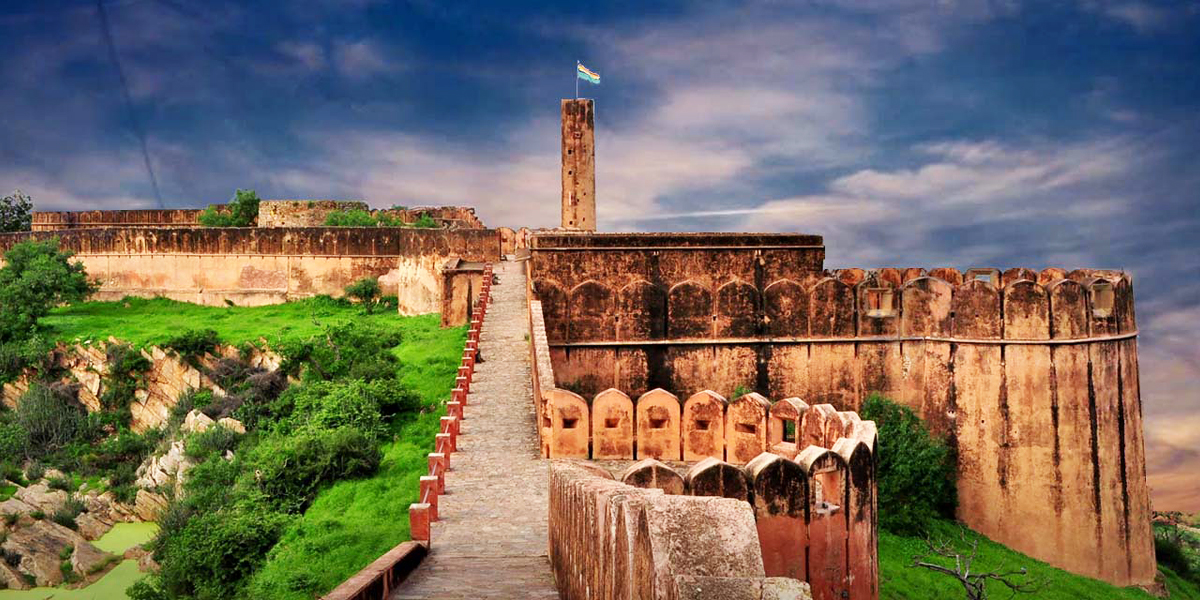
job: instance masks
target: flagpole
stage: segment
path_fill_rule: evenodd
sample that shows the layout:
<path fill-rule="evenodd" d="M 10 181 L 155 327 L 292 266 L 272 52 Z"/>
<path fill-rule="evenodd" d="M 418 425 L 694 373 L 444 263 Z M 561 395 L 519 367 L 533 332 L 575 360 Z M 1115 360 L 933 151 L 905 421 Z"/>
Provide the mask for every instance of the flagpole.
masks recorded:
<path fill-rule="evenodd" d="M 579 87 L 578 83 L 579 79 L 578 72 L 578 68 L 581 63 L 578 59 L 577 62 L 577 68 L 575 80 L 575 99 L 578 100 L 578 87 Z"/>

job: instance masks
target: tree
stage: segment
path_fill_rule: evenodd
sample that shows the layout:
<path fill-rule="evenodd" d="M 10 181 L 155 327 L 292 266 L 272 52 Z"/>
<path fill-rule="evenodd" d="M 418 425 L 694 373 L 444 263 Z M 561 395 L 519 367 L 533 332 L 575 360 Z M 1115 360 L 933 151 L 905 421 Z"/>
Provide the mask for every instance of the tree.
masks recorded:
<path fill-rule="evenodd" d="M 862 419 L 875 421 L 879 429 L 878 482 L 879 527 L 900 535 L 923 535 L 937 517 L 953 518 L 956 505 L 955 472 L 954 458 L 946 442 L 931 435 L 923 421 L 911 409 L 874 394 L 864 404 L 860 413 Z"/>
<path fill-rule="evenodd" d="M 374 305 L 381 292 L 377 278 L 368 277 L 359 280 L 345 288 L 346 295 L 359 301 L 364 307 L 365 311 L 370 315 L 373 311 Z"/>
<path fill-rule="evenodd" d="M 200 224 L 206 227 L 248 227 L 254 224 L 258 216 L 260 200 L 255 191 L 238 189 L 233 199 L 222 209 L 210 205 L 199 217 Z"/>
<path fill-rule="evenodd" d="M 0 198 L 0 232 L 9 232 L 30 231 L 32 222 L 32 201 L 28 195 L 23 194 L 20 190 L 16 190 L 11 195 Z"/>
<path fill-rule="evenodd" d="M 927 552 L 913 557 L 913 566 L 926 569 L 955 578 L 964 588 L 967 600 L 986 600 L 988 596 L 987 583 L 997 582 L 1007 588 L 1013 594 L 1034 594 L 1041 590 L 1046 582 L 1032 579 L 1025 567 L 1006 570 L 1002 567 L 985 571 L 973 571 L 978 552 L 979 538 L 974 538 L 968 541 L 965 531 L 960 530 L 960 537 L 969 547 L 969 551 L 965 554 L 945 539 L 937 542 L 926 539 Z"/>
<path fill-rule="evenodd" d="M 85 300 L 96 288 L 88 279 L 82 262 L 69 262 L 74 253 L 58 249 L 58 237 L 40 241 L 32 240 L 18 243 L 4 254 L 6 265 L 0 269 L 0 306 L 5 307 L 0 313 L 0 343 L 23 340 L 32 335 L 38 320 L 60 304 Z"/>

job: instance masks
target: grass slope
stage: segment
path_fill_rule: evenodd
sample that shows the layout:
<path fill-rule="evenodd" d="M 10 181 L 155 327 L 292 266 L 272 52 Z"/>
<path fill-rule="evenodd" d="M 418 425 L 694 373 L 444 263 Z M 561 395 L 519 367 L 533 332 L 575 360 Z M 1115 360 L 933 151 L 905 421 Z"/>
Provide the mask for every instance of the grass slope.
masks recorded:
<path fill-rule="evenodd" d="M 453 386 L 465 338 L 465 328 L 442 330 L 436 315 L 403 319 L 407 326 L 404 343 L 393 350 L 403 365 L 402 380 L 418 393 L 428 409 L 405 422 L 392 424 L 393 440 L 383 445 L 383 459 L 378 472 L 371 478 L 338 482 L 321 492 L 303 515 L 289 526 L 247 588 L 248 598 L 305 600 L 312 595 L 302 591 L 314 588 L 327 592 L 396 545 L 409 539 L 408 505 L 417 500 L 419 477 L 427 472 L 427 459 L 442 413 L 440 402 L 447 399 Z"/>
<path fill-rule="evenodd" d="M 1126 600 L 1154 600 L 1153 596 L 1139 589 L 1116 587 L 1100 581 L 1071 574 L 1026 556 L 968 530 L 967 540 L 980 539 L 979 550 L 976 560 L 976 570 L 1028 568 L 1034 580 L 1045 581 L 1046 585 L 1033 595 L 1019 595 L 1015 598 L 1027 597 L 1042 600 L 1090 600 L 1103 599 Z M 925 541 L 919 538 L 901 537 L 881 530 L 879 541 L 881 600 L 960 600 L 966 596 L 960 584 L 948 576 L 912 566 L 913 557 L 925 551 Z M 1162 568 L 1172 600 L 1200 600 L 1200 589 L 1194 584 L 1178 577 L 1168 569 Z M 959 540 L 959 525 L 950 522 L 939 521 L 933 534 L 933 538 L 954 540 L 959 547 L 964 546 Z M 989 596 L 995 598 L 1009 598 L 1011 593 L 1001 584 L 993 582 L 989 585 Z"/>
<path fill-rule="evenodd" d="M 403 342 L 391 350 L 401 362 L 401 380 L 417 393 L 427 409 L 391 424 L 392 440 L 382 445 L 383 459 L 378 472 L 371 478 L 338 482 L 321 491 L 304 514 L 295 519 L 246 588 L 248 598 L 311 598 L 311 594 L 295 590 L 317 589 L 328 591 L 396 545 L 409 539 L 408 505 L 416 500 L 419 477 L 427 471 L 427 458 L 442 415 L 440 402 L 447 399 L 454 383 L 466 335 L 465 327 L 441 330 L 439 316 L 398 317 L 393 309 L 382 308 L 373 315 L 364 315 L 360 308 L 344 301 L 320 298 L 260 307 L 210 307 L 162 299 L 127 298 L 119 302 L 91 302 L 58 309 L 41 322 L 52 338 L 67 342 L 100 341 L 112 336 L 136 346 L 157 345 L 190 329 L 214 329 L 225 344 L 308 337 L 321 333 L 327 326 L 352 322 L 402 330 Z"/>
<path fill-rule="evenodd" d="M 415 321 L 397 318 L 396 310 L 382 307 L 371 315 L 364 315 L 360 308 L 345 301 L 319 297 L 289 303 L 256 307 L 213 307 L 174 301 L 163 298 L 146 299 L 129 297 L 119 302 L 86 302 L 57 309 L 38 323 L 55 339 L 67 342 L 100 341 L 112 336 L 139 347 L 162 343 L 190 329 L 214 329 L 223 343 L 234 345 L 263 338 L 269 340 L 296 336 L 305 337 L 321 332 L 326 326 L 353 321 L 407 329 Z M 433 318 L 436 324 L 436 316 L 422 316 L 417 320 Z"/>

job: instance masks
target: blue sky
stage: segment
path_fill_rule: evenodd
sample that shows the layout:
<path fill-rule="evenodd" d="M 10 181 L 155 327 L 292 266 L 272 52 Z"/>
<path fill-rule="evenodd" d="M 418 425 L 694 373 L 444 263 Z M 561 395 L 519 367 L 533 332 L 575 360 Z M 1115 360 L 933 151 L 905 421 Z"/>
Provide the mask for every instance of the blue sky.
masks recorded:
<path fill-rule="evenodd" d="M 489 225 L 552 226 L 558 222 L 558 99 L 573 94 L 575 59 L 602 74 L 603 86 L 581 88 L 597 100 L 598 218 L 602 230 L 745 230 L 810 232 L 826 236 L 829 266 L 1084 266 L 1125 268 L 1135 275 L 1149 463 L 1157 507 L 1200 510 L 1200 205 L 1200 3 L 1093 0 L 1018 2 L 888 0 L 736 3 L 496 3 L 336 1 L 232 3 L 190 0 L 105 0 L 112 31 L 166 206 L 197 206 L 226 200 L 237 187 L 255 188 L 265 198 L 361 198 L 374 204 L 472 204 Z M 87 0 L 7 1 L 0 16 L 0 188 L 22 188 L 42 209 L 135 208 L 157 205 L 92 1 Z"/>

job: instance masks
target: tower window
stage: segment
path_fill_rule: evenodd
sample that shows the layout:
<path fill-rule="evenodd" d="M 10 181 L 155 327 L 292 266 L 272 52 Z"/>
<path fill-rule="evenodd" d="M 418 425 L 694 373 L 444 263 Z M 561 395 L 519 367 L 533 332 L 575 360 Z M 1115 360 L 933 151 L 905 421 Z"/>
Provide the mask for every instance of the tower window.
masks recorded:
<path fill-rule="evenodd" d="M 1114 294 L 1112 284 L 1106 281 L 1095 281 L 1091 287 L 1091 295 L 1093 316 L 1097 318 L 1107 318 L 1112 316 L 1114 303 Z"/>

